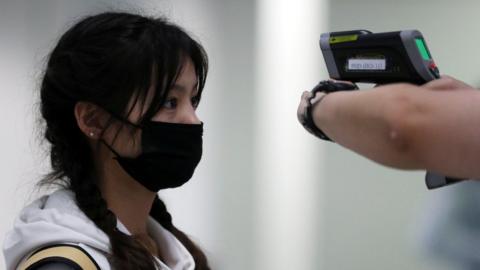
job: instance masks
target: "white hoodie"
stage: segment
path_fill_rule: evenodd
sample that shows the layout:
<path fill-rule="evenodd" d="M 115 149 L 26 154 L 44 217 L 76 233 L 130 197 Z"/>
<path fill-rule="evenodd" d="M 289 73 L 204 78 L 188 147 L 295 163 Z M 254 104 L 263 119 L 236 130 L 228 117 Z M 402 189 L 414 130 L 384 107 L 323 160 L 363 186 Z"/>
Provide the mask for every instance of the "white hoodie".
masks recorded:
<path fill-rule="evenodd" d="M 15 222 L 14 228 L 6 235 L 3 248 L 7 269 L 16 269 L 19 263 L 23 261 L 31 252 L 41 247 L 54 244 L 65 243 L 78 245 L 86 251 L 94 259 L 101 269 L 111 269 L 106 256 L 110 253 L 109 237 L 95 225 L 78 207 L 75 202 L 73 192 L 65 190 L 59 190 L 49 195 L 42 197 L 23 209 Z M 161 270 L 193 270 L 195 266 L 192 256 L 182 244 L 168 231 L 151 217 L 147 223 L 149 234 L 156 242 L 164 259 L 163 263 L 156 258 Z M 123 224 L 118 221 L 118 229 L 126 234 L 130 234 Z"/>

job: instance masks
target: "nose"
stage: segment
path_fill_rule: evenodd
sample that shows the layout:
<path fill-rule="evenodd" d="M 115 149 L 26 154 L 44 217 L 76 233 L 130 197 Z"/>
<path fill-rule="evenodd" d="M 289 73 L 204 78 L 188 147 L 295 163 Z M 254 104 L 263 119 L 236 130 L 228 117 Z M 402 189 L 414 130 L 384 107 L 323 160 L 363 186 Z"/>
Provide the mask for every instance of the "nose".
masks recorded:
<path fill-rule="evenodd" d="M 179 112 L 179 121 L 180 123 L 189 124 L 200 124 L 201 122 L 196 113 L 196 111 L 194 107 L 190 104 L 186 105 Z"/>

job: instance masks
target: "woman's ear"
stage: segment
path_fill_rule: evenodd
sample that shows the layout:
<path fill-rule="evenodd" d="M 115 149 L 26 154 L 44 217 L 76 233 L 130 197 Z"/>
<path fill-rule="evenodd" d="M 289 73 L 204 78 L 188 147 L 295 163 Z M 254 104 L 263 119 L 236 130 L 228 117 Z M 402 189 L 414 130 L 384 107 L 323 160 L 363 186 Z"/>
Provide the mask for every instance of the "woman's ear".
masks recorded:
<path fill-rule="evenodd" d="M 99 140 L 106 125 L 108 114 L 103 109 L 93 103 L 81 101 L 76 103 L 74 109 L 74 113 L 78 126 L 83 133 L 89 138 L 95 140 Z"/>

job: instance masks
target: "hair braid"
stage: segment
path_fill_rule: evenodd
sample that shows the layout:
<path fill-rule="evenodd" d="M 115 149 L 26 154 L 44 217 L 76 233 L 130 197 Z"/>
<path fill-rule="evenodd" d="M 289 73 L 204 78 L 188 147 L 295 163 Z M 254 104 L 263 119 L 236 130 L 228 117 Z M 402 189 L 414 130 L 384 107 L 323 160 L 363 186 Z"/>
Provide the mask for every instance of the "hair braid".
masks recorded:
<path fill-rule="evenodd" d="M 187 249 L 192 255 L 195 259 L 196 270 L 209 270 L 211 269 L 208 264 L 208 261 L 205 255 L 200 249 L 186 234 L 179 230 L 173 225 L 172 218 L 165 205 L 163 201 L 158 197 L 156 197 L 153 203 L 150 215 L 165 228 L 173 234 Z"/>
<path fill-rule="evenodd" d="M 103 231 L 109 236 L 112 254 L 109 259 L 116 269 L 155 269 L 153 257 L 139 242 L 132 237 L 125 234 L 117 229 L 117 219 L 114 213 L 108 209 L 106 201 L 104 200 L 98 187 L 94 184 L 88 181 L 83 181 L 80 188 L 76 189 L 76 198 L 78 205 L 87 216 Z"/>

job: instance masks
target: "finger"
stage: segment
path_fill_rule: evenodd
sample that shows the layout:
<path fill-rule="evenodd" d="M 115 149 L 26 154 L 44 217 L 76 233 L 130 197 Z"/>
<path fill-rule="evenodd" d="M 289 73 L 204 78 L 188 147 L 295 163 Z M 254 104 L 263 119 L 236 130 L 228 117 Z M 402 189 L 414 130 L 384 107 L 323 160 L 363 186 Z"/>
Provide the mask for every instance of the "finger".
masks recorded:
<path fill-rule="evenodd" d="M 436 90 L 448 90 L 465 89 L 474 88 L 469 85 L 450 76 L 446 75 L 442 75 L 440 79 L 434 80 L 427 83 L 423 85 L 425 87 L 429 89 Z"/>
<path fill-rule="evenodd" d="M 297 109 L 297 118 L 299 122 L 303 124 L 304 122 L 304 114 L 306 109 L 306 105 L 305 105 L 301 103 L 301 105 L 300 103 Z"/>
<path fill-rule="evenodd" d="M 302 99 L 299 105 L 299 109 L 300 108 L 304 111 L 308 105 L 308 103 L 307 99 Z"/>
<path fill-rule="evenodd" d="M 317 92 L 315 96 L 311 101 L 312 104 L 316 103 L 318 100 L 322 98 L 322 96 L 326 95 L 326 93 L 322 92 Z"/>
<path fill-rule="evenodd" d="M 305 100 L 311 97 L 312 95 L 313 94 L 309 91 L 304 91 L 301 97 L 302 100 Z"/>
<path fill-rule="evenodd" d="M 301 124 L 302 123 L 303 125 L 304 119 L 304 114 L 306 109 L 308 105 L 308 99 L 311 95 L 311 93 L 306 91 L 302 94 L 302 97 L 297 109 L 297 117 Z"/>
<path fill-rule="evenodd" d="M 433 90 L 444 90 L 455 89 L 454 84 L 451 80 L 450 78 L 441 78 L 429 82 L 423 85 L 426 88 Z"/>
<path fill-rule="evenodd" d="M 297 109 L 297 118 L 299 122 L 303 124 L 303 114 L 300 107 Z"/>
<path fill-rule="evenodd" d="M 452 77 L 448 75 L 442 75 L 441 78 L 446 80 L 450 82 L 452 87 L 458 89 L 466 89 L 471 88 L 473 89 L 474 87 L 464 82 Z"/>

